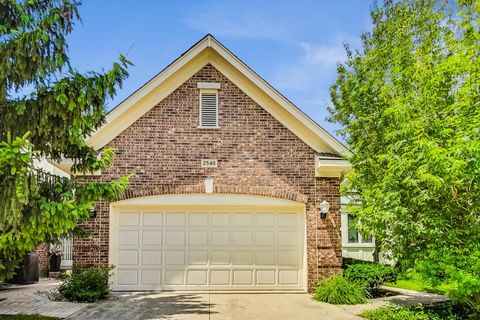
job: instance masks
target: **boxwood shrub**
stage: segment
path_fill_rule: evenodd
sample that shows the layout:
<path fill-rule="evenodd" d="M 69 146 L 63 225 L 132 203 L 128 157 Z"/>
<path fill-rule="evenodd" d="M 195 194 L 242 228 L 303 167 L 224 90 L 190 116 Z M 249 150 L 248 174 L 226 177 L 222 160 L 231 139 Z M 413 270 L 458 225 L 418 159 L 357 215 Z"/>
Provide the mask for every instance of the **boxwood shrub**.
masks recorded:
<path fill-rule="evenodd" d="M 363 284 L 367 290 L 370 293 L 378 289 L 379 286 L 386 282 L 395 282 L 398 275 L 398 271 L 392 266 L 373 263 L 361 263 L 357 264 L 353 264 L 347 265 L 346 269 L 344 272 L 344 276 L 348 279 L 354 282 L 358 282 Z"/>
<path fill-rule="evenodd" d="M 362 284 L 350 281 L 350 280 L 340 275 L 322 281 L 318 284 L 315 292 L 314 299 L 318 301 L 334 304 L 359 304 L 367 302 L 366 294 L 367 294 Z"/>
<path fill-rule="evenodd" d="M 110 268 L 104 267 L 90 267 L 88 268 L 74 268 L 71 273 L 63 282 L 59 287 L 59 291 L 68 301 L 85 302 L 94 302 L 105 297 L 109 292 L 109 286 L 108 281 Z"/>

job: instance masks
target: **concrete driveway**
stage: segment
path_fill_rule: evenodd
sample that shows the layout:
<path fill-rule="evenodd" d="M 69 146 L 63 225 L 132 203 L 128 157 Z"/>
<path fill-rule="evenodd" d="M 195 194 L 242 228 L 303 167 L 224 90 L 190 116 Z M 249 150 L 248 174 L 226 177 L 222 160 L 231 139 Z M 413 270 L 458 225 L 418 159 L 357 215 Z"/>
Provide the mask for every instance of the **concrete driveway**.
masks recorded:
<path fill-rule="evenodd" d="M 111 298 L 89 306 L 68 318 L 69 319 L 97 319 L 131 320 L 150 319 L 186 319 L 190 320 L 205 319 L 227 319 L 236 320 L 257 319 L 266 320 L 289 319 L 314 320 L 331 319 L 339 320 L 348 319 L 361 319 L 336 306 L 317 302 L 312 300 L 309 294 L 266 294 L 262 293 L 250 294 L 222 293 L 181 293 L 153 292 L 143 293 L 114 293 Z"/>

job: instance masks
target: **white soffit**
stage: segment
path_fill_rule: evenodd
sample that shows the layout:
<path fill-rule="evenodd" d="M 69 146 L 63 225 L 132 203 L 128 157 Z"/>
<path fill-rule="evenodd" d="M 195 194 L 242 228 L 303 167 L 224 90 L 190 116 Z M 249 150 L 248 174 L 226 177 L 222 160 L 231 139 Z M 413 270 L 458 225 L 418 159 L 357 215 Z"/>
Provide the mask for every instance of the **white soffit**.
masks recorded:
<path fill-rule="evenodd" d="M 342 177 L 352 169 L 351 165 L 348 161 L 340 159 L 321 159 L 317 158 L 317 162 L 315 172 L 317 177 Z"/>

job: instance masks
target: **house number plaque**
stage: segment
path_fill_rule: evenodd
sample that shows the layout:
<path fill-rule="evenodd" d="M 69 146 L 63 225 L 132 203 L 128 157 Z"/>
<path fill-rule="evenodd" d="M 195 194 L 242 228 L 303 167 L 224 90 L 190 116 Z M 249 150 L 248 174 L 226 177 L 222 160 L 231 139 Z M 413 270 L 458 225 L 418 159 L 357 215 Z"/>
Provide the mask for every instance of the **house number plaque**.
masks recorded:
<path fill-rule="evenodd" d="M 218 160 L 216 159 L 201 159 L 201 167 L 210 168 L 214 168 L 218 167 Z"/>

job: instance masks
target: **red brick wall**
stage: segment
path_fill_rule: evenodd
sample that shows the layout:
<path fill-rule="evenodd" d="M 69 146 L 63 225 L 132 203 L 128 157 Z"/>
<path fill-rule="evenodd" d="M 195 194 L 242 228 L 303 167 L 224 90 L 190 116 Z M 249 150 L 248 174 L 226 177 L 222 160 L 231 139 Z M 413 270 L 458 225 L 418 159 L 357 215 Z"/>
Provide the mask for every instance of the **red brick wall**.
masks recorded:
<path fill-rule="evenodd" d="M 48 276 L 49 266 L 49 253 L 48 255 L 49 248 L 49 244 L 43 244 L 39 246 L 38 246 L 35 252 L 39 255 L 39 272 L 40 276 L 44 277 Z"/>
<path fill-rule="evenodd" d="M 251 99 L 212 66 L 207 65 L 113 140 L 107 146 L 117 149 L 114 165 L 99 177 L 82 177 L 82 179 L 108 181 L 134 172 L 128 193 L 129 197 L 168 193 L 185 193 L 202 190 L 205 178 L 214 178 L 215 192 L 248 193 L 268 195 L 306 202 L 307 213 L 308 281 L 310 289 L 321 278 L 340 271 L 341 252 L 339 178 L 314 178 L 315 154 L 313 150 Z M 85 225 L 95 232 L 90 238 L 75 240 L 74 259 L 76 263 L 85 265 L 98 264 L 108 265 L 108 220 L 109 209 L 107 203 L 99 203 L 97 207 L 97 217 Z M 221 82 L 219 93 L 219 129 L 198 129 L 199 93 L 196 82 Z M 325 221 L 319 219 L 319 203 L 324 199 L 331 203 L 330 213 Z M 218 159 L 218 168 L 200 168 L 201 158 Z"/>

